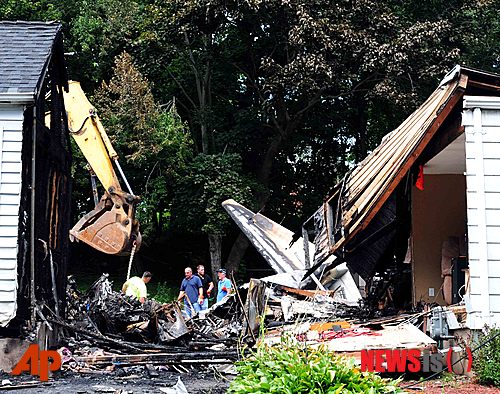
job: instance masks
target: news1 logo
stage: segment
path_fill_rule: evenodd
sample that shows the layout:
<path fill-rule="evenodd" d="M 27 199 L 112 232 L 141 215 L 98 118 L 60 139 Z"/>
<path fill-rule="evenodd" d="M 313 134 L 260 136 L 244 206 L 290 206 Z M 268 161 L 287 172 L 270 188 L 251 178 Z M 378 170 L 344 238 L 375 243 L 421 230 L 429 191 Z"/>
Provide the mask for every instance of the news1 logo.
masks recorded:
<path fill-rule="evenodd" d="M 61 356 L 56 350 L 49 350 L 39 351 L 39 346 L 35 344 L 31 344 L 28 348 L 12 371 L 11 374 L 15 376 L 19 375 L 25 371 L 29 371 L 32 376 L 39 376 L 40 381 L 44 382 L 48 381 L 48 377 L 49 371 L 58 371 L 61 367 Z"/>
<path fill-rule="evenodd" d="M 409 372 L 442 372 L 446 366 L 449 372 L 453 372 L 453 363 L 452 361 L 453 351 L 451 347 L 445 357 L 441 352 L 431 353 L 427 351 L 421 351 L 418 349 L 397 349 L 391 350 L 381 349 L 365 350 L 361 351 L 361 371 L 398 373 Z M 468 363 L 466 372 L 470 372 L 472 364 L 472 351 L 467 346 L 466 350 Z"/>

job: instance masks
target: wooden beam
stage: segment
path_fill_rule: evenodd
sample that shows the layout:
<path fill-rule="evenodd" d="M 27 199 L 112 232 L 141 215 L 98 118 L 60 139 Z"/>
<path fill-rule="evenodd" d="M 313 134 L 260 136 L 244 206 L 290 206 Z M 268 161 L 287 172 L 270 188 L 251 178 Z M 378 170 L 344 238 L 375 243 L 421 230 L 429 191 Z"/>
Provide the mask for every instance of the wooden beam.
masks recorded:
<path fill-rule="evenodd" d="M 472 80 L 470 80 L 468 84 L 469 86 L 474 87 L 482 88 L 483 89 L 497 91 L 497 92 L 500 91 L 500 86 L 476 81 Z"/>
<path fill-rule="evenodd" d="M 292 288 L 285 286 L 281 286 L 282 289 L 286 292 L 293 294 L 300 295 L 306 297 L 314 297 L 315 295 L 332 296 L 335 292 L 336 291 L 320 290 L 305 290 Z"/>

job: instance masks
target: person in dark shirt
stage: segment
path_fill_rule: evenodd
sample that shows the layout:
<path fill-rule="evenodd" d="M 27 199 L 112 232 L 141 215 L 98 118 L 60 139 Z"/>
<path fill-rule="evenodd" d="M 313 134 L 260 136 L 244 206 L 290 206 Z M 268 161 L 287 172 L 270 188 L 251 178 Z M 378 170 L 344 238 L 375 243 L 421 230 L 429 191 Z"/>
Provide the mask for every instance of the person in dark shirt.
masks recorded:
<path fill-rule="evenodd" d="M 186 267 L 185 270 L 185 277 L 182 281 L 178 298 L 178 302 L 184 298 L 185 310 L 188 317 L 191 317 L 195 314 L 199 312 L 204 299 L 202 282 L 198 276 L 194 276 L 190 267 Z"/>
<path fill-rule="evenodd" d="M 208 309 L 208 300 L 213 289 L 214 288 L 214 284 L 211 277 L 207 274 L 205 274 L 205 267 L 202 265 L 198 265 L 197 268 L 197 274 L 196 274 L 200 279 L 202 283 L 203 287 L 203 294 L 204 298 L 203 303 L 201 306 L 201 310 L 204 310 Z"/>

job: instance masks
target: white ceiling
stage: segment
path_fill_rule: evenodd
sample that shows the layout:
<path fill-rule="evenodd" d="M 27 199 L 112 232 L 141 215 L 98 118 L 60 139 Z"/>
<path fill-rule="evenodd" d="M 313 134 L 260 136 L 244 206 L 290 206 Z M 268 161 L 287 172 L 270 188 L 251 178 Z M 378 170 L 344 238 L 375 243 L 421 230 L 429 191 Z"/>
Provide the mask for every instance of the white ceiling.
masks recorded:
<path fill-rule="evenodd" d="M 463 133 L 444 149 L 424 165 L 424 174 L 465 174 L 465 133 Z"/>

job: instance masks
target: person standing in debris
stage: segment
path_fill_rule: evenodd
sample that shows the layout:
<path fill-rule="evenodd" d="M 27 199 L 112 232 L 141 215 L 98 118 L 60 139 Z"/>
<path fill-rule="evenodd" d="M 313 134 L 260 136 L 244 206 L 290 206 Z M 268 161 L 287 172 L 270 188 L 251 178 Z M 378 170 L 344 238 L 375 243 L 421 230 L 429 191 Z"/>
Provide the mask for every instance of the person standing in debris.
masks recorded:
<path fill-rule="evenodd" d="M 210 296 L 212 289 L 213 291 L 214 285 L 212 279 L 208 274 L 205 274 L 205 267 L 202 265 L 198 265 L 197 268 L 197 274 L 196 274 L 200 279 L 202 283 L 203 287 L 203 294 L 204 298 L 203 303 L 201 306 L 201 310 L 205 310 L 208 309 L 208 300 Z"/>
<path fill-rule="evenodd" d="M 125 282 L 122 287 L 122 292 L 129 296 L 133 297 L 137 299 L 142 303 L 144 303 L 147 297 L 147 289 L 146 285 L 151 279 L 152 275 L 150 271 L 145 271 L 142 276 L 142 279 L 136 276 L 132 277 Z"/>
<path fill-rule="evenodd" d="M 226 270 L 224 269 L 218 269 L 217 272 L 219 281 L 218 283 L 218 287 L 217 302 L 220 302 L 231 290 L 232 286 L 231 281 L 227 278 L 226 277 Z"/>
<path fill-rule="evenodd" d="M 185 270 L 185 277 L 181 284 L 180 292 L 178 298 L 178 302 L 184 298 L 185 310 L 188 317 L 192 317 L 195 313 L 199 312 L 204 301 L 203 290 L 203 286 L 201 280 L 198 276 L 194 276 L 190 267 L 186 267 Z"/>

